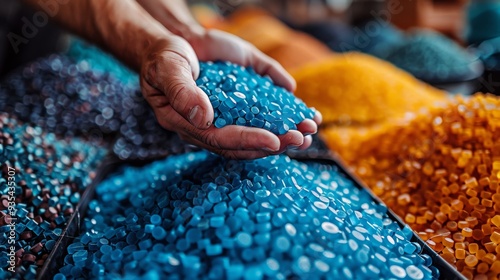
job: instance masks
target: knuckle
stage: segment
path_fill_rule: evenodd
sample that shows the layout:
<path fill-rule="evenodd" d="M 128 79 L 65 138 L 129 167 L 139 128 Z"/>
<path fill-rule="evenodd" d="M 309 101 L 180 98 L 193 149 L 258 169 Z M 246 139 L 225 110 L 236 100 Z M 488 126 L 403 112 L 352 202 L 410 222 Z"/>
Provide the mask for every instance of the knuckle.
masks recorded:
<path fill-rule="evenodd" d="M 166 91 L 168 92 L 164 93 L 169 97 L 170 102 L 172 106 L 176 107 L 180 105 L 180 101 L 182 96 L 185 92 L 187 88 L 185 84 L 181 81 L 176 80 L 171 82 L 167 83 L 166 87 Z"/>
<path fill-rule="evenodd" d="M 220 142 L 214 133 L 209 131 L 205 131 L 207 132 L 202 132 L 198 133 L 198 140 L 215 149 L 219 149 L 220 150 L 224 149 L 220 143 Z"/>

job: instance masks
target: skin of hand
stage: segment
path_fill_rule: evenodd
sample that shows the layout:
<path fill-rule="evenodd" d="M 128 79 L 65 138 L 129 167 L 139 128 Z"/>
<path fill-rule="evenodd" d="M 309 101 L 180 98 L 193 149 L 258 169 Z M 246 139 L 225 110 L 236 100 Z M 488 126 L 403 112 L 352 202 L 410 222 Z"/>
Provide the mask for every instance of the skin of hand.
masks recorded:
<path fill-rule="evenodd" d="M 182 47 L 174 51 L 180 57 L 170 54 L 168 58 L 178 63 L 179 71 L 169 73 L 171 79 L 167 80 L 168 75 L 160 74 L 163 65 L 173 64 L 167 61 L 143 68 L 145 80 L 143 87 L 143 92 L 152 105 L 162 126 L 171 130 L 179 126 L 183 128 L 178 133 L 185 140 L 230 158 L 256 158 L 283 152 L 288 147 L 304 149 L 310 146 L 312 138 L 307 135 L 317 133 L 317 126 L 321 121 L 321 116 L 318 111 L 314 120 L 306 120 L 298 125 L 298 131 L 291 131 L 284 135 L 278 136 L 262 129 L 237 126 L 228 126 L 221 129 L 217 129 L 208 125 L 213 118 L 213 111 L 207 97 L 196 85 L 194 81 L 198 76 L 199 69 L 198 59 L 205 61 L 225 60 L 245 66 L 252 66 L 260 75 L 269 75 L 275 83 L 291 91 L 295 90 L 295 83 L 293 79 L 277 62 L 265 55 L 247 42 L 233 35 L 218 30 L 204 30 L 191 16 L 188 9 L 183 0 L 161 0 L 157 1 L 139 0 L 138 2 L 154 17 L 169 30 L 185 39 L 192 46 L 192 50 L 183 42 L 178 44 Z M 160 87 L 151 78 L 162 76 L 170 83 L 165 89 Z M 171 99 L 162 93 L 172 92 Z M 189 73 L 191 73 L 193 80 L 189 80 Z M 174 108 L 173 112 L 169 106 Z M 186 61 L 181 62 L 182 58 Z M 200 108 L 195 110 L 196 106 Z"/>

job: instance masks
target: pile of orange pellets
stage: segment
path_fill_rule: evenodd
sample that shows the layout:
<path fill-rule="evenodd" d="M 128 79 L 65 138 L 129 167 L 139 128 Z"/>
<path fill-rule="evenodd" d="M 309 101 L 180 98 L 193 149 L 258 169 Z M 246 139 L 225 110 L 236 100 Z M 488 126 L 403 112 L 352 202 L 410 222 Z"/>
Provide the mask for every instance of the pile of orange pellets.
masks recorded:
<path fill-rule="evenodd" d="M 371 125 L 404 117 L 407 112 L 414 112 L 423 107 L 429 107 L 445 98 L 445 93 L 419 81 L 409 74 L 386 62 L 379 59 L 362 53 L 350 52 L 301 67 L 291 73 L 297 82 L 297 89 L 295 94 L 310 106 L 314 107 L 322 113 L 324 124 L 340 126 L 358 126 Z"/>
<path fill-rule="evenodd" d="M 451 100 L 447 106 L 434 110 L 430 113 L 418 115 L 408 124 L 388 130 L 367 141 L 357 151 L 357 159 L 348 162 L 354 170 L 384 202 L 409 224 L 427 244 L 469 279 L 498 279 L 500 273 L 500 98 L 492 96 L 478 94 L 467 99 L 459 97 Z"/>

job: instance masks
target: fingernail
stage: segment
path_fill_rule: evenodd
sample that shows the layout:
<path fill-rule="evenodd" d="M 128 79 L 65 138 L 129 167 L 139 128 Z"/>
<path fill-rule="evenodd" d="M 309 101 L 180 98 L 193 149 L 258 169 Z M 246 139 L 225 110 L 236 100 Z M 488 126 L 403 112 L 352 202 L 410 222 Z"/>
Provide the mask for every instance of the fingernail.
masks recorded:
<path fill-rule="evenodd" d="M 198 128 L 207 125 L 207 124 L 204 119 L 204 113 L 202 109 L 201 109 L 199 105 L 196 105 L 190 110 L 189 115 L 189 119 L 190 123 Z"/>
<path fill-rule="evenodd" d="M 276 152 L 280 149 L 275 149 L 267 147 L 265 147 L 262 149 L 268 152 Z"/>

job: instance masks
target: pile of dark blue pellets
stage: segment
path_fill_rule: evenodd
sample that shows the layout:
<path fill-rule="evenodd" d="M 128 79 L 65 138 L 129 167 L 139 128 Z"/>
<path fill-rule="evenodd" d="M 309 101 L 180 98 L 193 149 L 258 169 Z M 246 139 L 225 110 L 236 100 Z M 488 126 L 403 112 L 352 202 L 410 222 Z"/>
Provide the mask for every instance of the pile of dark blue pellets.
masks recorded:
<path fill-rule="evenodd" d="M 88 60 L 75 61 L 65 55 L 51 55 L 28 64 L 8 76 L 0 85 L 0 111 L 7 112 L 17 117 L 21 120 L 43 128 L 46 132 L 52 132 L 63 137 L 79 136 L 96 143 L 112 146 L 112 150 L 120 159 L 142 159 L 163 157 L 167 155 L 192 151 L 193 147 L 187 145 L 174 133 L 164 130 L 157 122 L 153 112 L 142 96 L 138 83 L 124 82 L 120 79 L 116 78 L 114 72 L 108 73 L 94 70 Z M 92 48 L 86 55 L 93 64 L 107 56 Z M 108 61 L 109 68 L 114 64 Z M 116 64 L 116 70 L 121 67 Z"/>
<path fill-rule="evenodd" d="M 200 76 L 197 81 L 197 85 L 207 94 L 214 109 L 214 124 L 218 129 L 228 125 L 237 125 L 262 128 L 279 135 L 284 134 L 290 130 L 296 130 L 299 123 L 306 119 L 314 119 L 315 111 L 309 108 L 299 99 L 285 89 L 275 85 L 269 77 L 263 77 L 259 75 L 251 68 L 241 66 L 227 62 L 200 62 Z"/>
<path fill-rule="evenodd" d="M 96 200 L 91 201 L 84 223 L 84 231 L 67 249 L 68 254 L 64 260 L 64 265 L 54 279 L 98 278 L 103 279 L 198 279 L 429 279 L 440 276 L 429 255 L 421 254 L 421 245 L 409 241 L 413 231 L 408 227 L 402 228 L 388 217 L 386 207 L 373 201 L 367 192 L 359 189 L 334 167 L 310 163 L 301 163 L 283 155 L 248 161 L 227 160 L 206 152 L 197 152 L 168 158 L 141 168 L 125 167 L 97 187 Z"/>
<path fill-rule="evenodd" d="M 402 43 L 396 45 L 384 56 L 382 58 L 407 71 L 416 77 L 430 83 L 460 82 L 473 79 L 482 74 L 482 68 L 476 65 L 480 63 L 478 57 L 471 54 L 450 39 L 441 34 L 429 31 L 420 31 L 409 35 Z"/>
<path fill-rule="evenodd" d="M 77 61 L 83 61 L 87 62 L 92 70 L 104 73 L 109 73 L 121 82 L 127 84 L 134 85 L 138 85 L 139 81 L 139 78 L 137 74 L 119 61 L 113 56 L 103 51 L 98 47 L 82 40 L 83 39 L 73 38 L 66 53 L 67 56 Z"/>
<path fill-rule="evenodd" d="M 48 255 L 61 235 L 68 219 L 73 213 L 83 191 L 93 178 L 93 172 L 104 156 L 105 151 L 93 145 L 89 145 L 75 138 L 70 141 L 58 140 L 54 134 L 44 133 L 40 127 L 24 125 L 14 119 L 10 118 L 5 114 L 0 114 L 0 162 L 1 166 L 0 189 L 0 251 L 4 253 L 0 257 L 0 279 L 35 279 L 38 271 L 43 265 Z M 15 246 L 15 256 L 14 261 L 9 255 L 11 246 Z M 10 272 L 9 268 L 14 269 L 15 273 Z M 16 224 L 11 229 L 11 223 Z"/>

